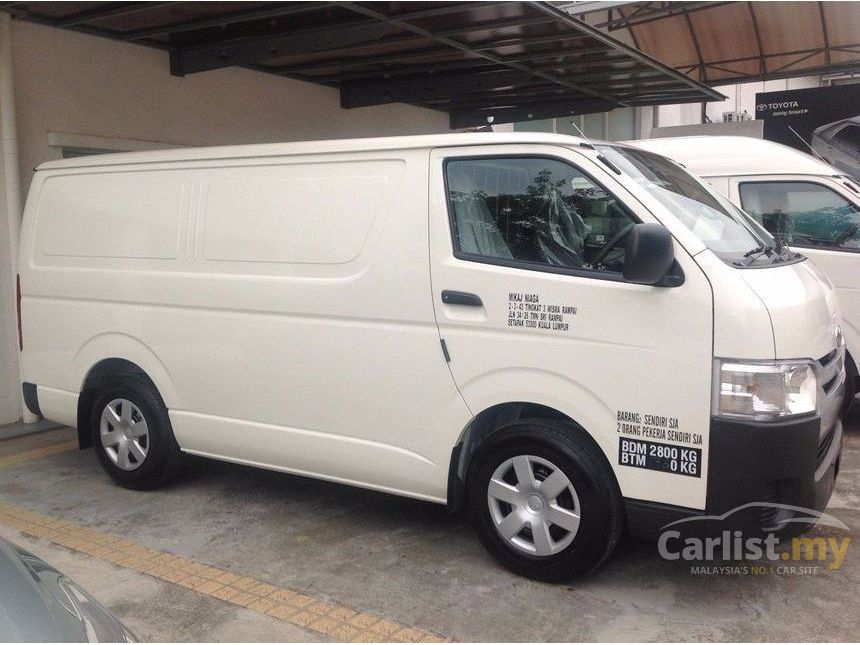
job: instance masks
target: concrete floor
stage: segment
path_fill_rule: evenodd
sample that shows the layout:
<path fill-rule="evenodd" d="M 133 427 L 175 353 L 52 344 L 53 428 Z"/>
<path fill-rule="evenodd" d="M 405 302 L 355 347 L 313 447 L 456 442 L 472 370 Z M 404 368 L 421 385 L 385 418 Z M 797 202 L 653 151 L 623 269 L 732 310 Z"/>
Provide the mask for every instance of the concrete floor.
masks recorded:
<path fill-rule="evenodd" d="M 146 546 L 296 590 L 461 641 L 510 641 L 855 640 L 860 632 L 860 549 L 851 545 L 842 568 L 812 576 L 692 576 L 689 567 L 660 559 L 654 544 L 626 539 L 598 574 L 570 585 L 555 586 L 522 579 L 498 567 L 482 549 L 464 517 L 448 515 L 443 507 L 307 479 L 195 458 L 174 486 L 143 494 L 118 488 L 102 473 L 92 450 L 59 452 L 28 461 L 3 465 L 4 456 L 35 453 L 73 440 L 73 430 L 61 429 L 0 442 L 0 501 L 118 535 Z M 118 615 L 141 639 L 164 641 L 316 641 L 325 637 L 254 611 L 238 607 L 0 526 L 0 534 L 36 553 L 78 581 Z M 840 478 L 828 510 L 860 536 L 860 410 L 849 425 Z"/>

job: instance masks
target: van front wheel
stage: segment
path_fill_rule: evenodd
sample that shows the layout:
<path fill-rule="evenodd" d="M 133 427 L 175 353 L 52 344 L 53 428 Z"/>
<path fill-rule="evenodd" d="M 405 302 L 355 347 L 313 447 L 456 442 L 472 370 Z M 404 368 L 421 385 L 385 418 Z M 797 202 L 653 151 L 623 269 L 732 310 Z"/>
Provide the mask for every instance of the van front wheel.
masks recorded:
<path fill-rule="evenodd" d="M 122 377 L 100 390 L 93 407 L 90 421 L 93 445 L 103 468 L 112 479 L 123 487 L 140 490 L 152 489 L 162 485 L 174 476 L 181 465 L 182 455 L 173 433 L 166 407 L 156 392 L 146 383 L 132 377 Z"/>
<path fill-rule="evenodd" d="M 478 536 L 486 548 L 501 564 L 520 575 L 549 582 L 561 582 L 593 571 L 610 555 L 618 542 L 623 522 L 623 507 L 616 481 L 604 456 L 582 431 L 553 421 L 536 419 L 512 424 L 494 434 L 476 457 L 468 480 L 471 510 Z"/>

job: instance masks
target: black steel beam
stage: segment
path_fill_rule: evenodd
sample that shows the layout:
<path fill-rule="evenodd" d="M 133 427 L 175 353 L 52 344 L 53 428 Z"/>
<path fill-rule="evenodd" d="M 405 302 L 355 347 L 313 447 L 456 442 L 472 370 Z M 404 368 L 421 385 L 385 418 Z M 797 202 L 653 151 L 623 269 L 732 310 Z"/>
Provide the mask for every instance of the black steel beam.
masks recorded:
<path fill-rule="evenodd" d="M 332 2 L 314 2 L 308 1 L 273 4 L 260 9 L 238 11 L 200 18 L 196 18 L 119 33 L 120 40 L 137 40 L 159 36 L 182 33 L 214 27 L 224 27 L 233 24 L 306 13 L 325 8 L 331 6 Z"/>
<path fill-rule="evenodd" d="M 469 92 L 492 93 L 501 89 L 523 86 L 535 81 L 546 83 L 543 79 L 537 79 L 530 73 L 507 70 L 500 72 L 441 77 L 430 77 L 413 80 L 387 81 L 387 80 L 346 85 L 341 87 L 341 107 L 346 108 L 362 107 L 393 102 L 414 103 Z"/>
<path fill-rule="evenodd" d="M 274 35 L 263 38 L 244 39 L 214 46 L 204 46 L 192 48 L 182 48 L 171 51 L 170 60 L 171 74 L 179 76 L 236 65 L 257 63 L 279 55 L 317 52 L 370 43 L 384 38 L 397 30 L 392 26 L 384 23 L 365 21 Z"/>
<path fill-rule="evenodd" d="M 305 74 L 336 67 L 344 78 L 339 80 L 347 80 L 345 72 L 350 70 L 368 68 L 377 65 L 387 66 L 415 61 L 435 60 L 447 58 L 454 54 L 463 54 L 449 47 L 436 48 L 356 58 L 328 58 L 324 60 L 280 66 L 276 68 L 281 73 L 301 73 Z M 542 44 L 555 44 L 585 39 L 589 37 L 581 34 L 562 34 L 532 38 L 525 37 L 509 38 L 511 37 L 469 44 L 473 52 L 489 51 L 512 46 L 529 47 Z M 460 61 L 462 65 L 466 66 L 483 61 L 476 54 L 473 58 Z M 554 55 L 566 55 L 564 50 L 558 50 Z M 384 73 L 390 73 L 387 68 Z M 576 53 L 575 49 L 570 53 Z"/>
<path fill-rule="evenodd" d="M 335 74 L 321 76 L 328 82 L 346 83 L 359 80 L 384 78 L 389 79 L 399 76 L 413 76 L 425 73 L 433 74 L 461 70 L 482 72 L 481 67 L 508 68 L 509 63 L 530 63 L 551 59 L 559 59 L 556 63 L 545 65 L 532 65 L 531 70 L 552 70 L 558 68 L 570 67 L 574 68 L 578 65 L 584 67 L 605 63 L 616 63 L 628 62 L 627 58 L 606 55 L 613 53 L 603 48 L 589 49 L 569 54 L 558 51 L 521 55 L 502 58 L 504 64 L 482 59 L 464 59 L 447 62 L 440 62 L 424 65 L 404 66 L 391 69 L 383 68 L 372 68 L 349 74 Z M 585 56 L 601 53 L 605 56 L 585 58 Z M 574 53 L 583 55 L 573 56 Z M 455 49 L 452 53 L 457 53 Z"/>
<path fill-rule="evenodd" d="M 617 107 L 616 102 L 597 99 L 584 99 L 580 100 L 568 100 L 472 110 L 453 110 L 450 114 L 450 125 L 451 129 L 478 127 L 494 124 L 544 119 L 607 111 Z"/>
<path fill-rule="evenodd" d="M 527 66 L 516 63 L 508 63 L 501 57 L 483 52 L 478 52 L 472 49 L 466 44 L 438 34 L 398 18 L 392 17 L 363 5 L 359 5 L 352 2 L 343 2 L 339 5 L 355 12 L 411 32 L 470 54 L 476 54 L 482 58 L 516 69 L 553 82 L 586 95 L 612 102 L 613 98 L 581 87 L 577 84 L 547 73 L 533 70 Z"/>
<path fill-rule="evenodd" d="M 710 9 L 724 5 L 733 4 L 731 0 L 711 2 L 668 2 L 666 8 L 651 11 L 647 14 L 643 13 L 641 19 L 633 20 L 633 16 L 613 20 L 611 23 L 607 21 L 595 23 L 593 26 L 599 29 L 606 28 L 610 31 L 625 28 L 629 29 L 638 26 L 678 16 L 684 11 L 691 13 Z"/>
<path fill-rule="evenodd" d="M 826 22 L 825 11 L 823 2 L 818 2 L 822 31 L 824 45 L 825 63 L 827 65 L 831 64 L 830 43 L 829 36 Z"/>
<path fill-rule="evenodd" d="M 13 3 L 3 10 L 9 13 L 16 18 L 51 27 L 57 27 L 57 20 L 53 17 L 31 11 L 27 8 L 26 3 L 20 2 Z M 102 37 L 115 40 L 117 39 L 117 32 L 101 27 L 85 24 L 66 25 L 65 29 L 76 32 L 88 35 Z M 142 44 L 153 48 L 165 50 L 169 48 L 168 44 L 154 40 L 147 39 L 140 42 Z"/>
<path fill-rule="evenodd" d="M 118 2 L 116 3 L 109 3 L 79 12 L 55 19 L 54 26 L 61 28 L 65 28 L 109 18 L 143 12 L 169 4 L 171 2 Z"/>
<path fill-rule="evenodd" d="M 341 105 L 345 108 L 360 107 L 392 102 L 419 103 L 436 100 L 448 96 L 479 93 L 496 95 L 500 92 L 514 88 L 553 83 L 529 73 L 507 69 L 478 74 L 441 75 L 425 76 L 406 80 L 400 79 L 367 80 L 360 83 L 349 83 L 341 86 Z M 609 66 L 596 73 L 577 74 L 571 77 L 562 76 L 574 80 L 581 86 L 605 94 L 610 93 L 614 86 L 668 84 L 679 85 L 678 81 L 652 69 L 628 70 L 615 69 Z M 556 69 L 555 65 L 547 69 Z"/>
<path fill-rule="evenodd" d="M 582 21 L 578 20 L 563 12 L 546 2 L 532 0 L 529 4 L 548 15 L 556 16 L 559 21 L 578 31 L 592 35 L 595 39 L 625 53 L 630 57 L 648 66 L 663 72 L 668 76 L 675 78 L 694 89 L 702 93 L 704 100 L 725 100 L 725 96 L 712 88 L 693 80 L 674 69 L 649 56 L 618 41 Z"/>
<path fill-rule="evenodd" d="M 766 71 L 766 68 L 764 56 L 764 50 L 757 18 L 752 1 L 747 2 L 748 9 L 755 36 L 758 53 L 759 73 L 763 75 Z"/>

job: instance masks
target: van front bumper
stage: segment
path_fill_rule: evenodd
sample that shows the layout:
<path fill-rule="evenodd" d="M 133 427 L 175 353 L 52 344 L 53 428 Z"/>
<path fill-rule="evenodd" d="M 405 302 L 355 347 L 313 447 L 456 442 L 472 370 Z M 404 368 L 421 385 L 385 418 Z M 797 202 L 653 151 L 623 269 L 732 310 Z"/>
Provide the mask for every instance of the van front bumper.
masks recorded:
<path fill-rule="evenodd" d="M 826 508 L 832 493 L 839 468 L 843 442 L 843 427 L 840 419 L 836 420 L 824 434 L 820 434 L 821 420 L 817 418 L 781 423 L 756 423 L 713 420 L 711 424 L 707 497 L 707 515 L 727 515 L 721 528 L 736 528 L 748 531 L 770 531 L 776 528 L 781 532 L 809 528 L 808 524 L 800 522 L 783 525 L 786 518 L 800 517 L 801 511 L 792 512 L 788 509 L 780 509 L 775 505 L 785 505 L 820 511 Z M 738 507 L 752 502 L 764 503 L 737 511 Z"/>
<path fill-rule="evenodd" d="M 726 530 L 742 530 L 748 535 L 769 532 L 780 534 L 796 533 L 811 528 L 807 522 L 785 522 L 785 519 L 807 517 L 800 509 L 790 510 L 781 507 L 790 506 L 822 512 L 828 504 L 839 468 L 843 441 L 842 422 L 838 418 L 824 435 L 820 435 L 821 419 L 814 418 L 776 423 L 743 422 L 712 418 L 710 430 L 706 511 L 699 511 L 627 499 L 628 529 L 630 533 L 644 537 L 656 537 L 666 524 L 682 519 L 703 516 L 717 516 L 721 520 L 686 522 L 673 528 L 685 527 L 690 533 L 709 534 Z"/>

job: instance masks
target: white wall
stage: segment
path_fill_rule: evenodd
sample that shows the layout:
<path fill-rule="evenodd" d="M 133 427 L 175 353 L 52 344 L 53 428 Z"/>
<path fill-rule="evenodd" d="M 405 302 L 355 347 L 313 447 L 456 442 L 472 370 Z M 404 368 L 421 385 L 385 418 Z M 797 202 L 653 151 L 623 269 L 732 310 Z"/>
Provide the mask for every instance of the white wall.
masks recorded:
<path fill-rule="evenodd" d="M 150 141 L 184 145 L 208 145 L 441 132 L 449 130 L 447 114 L 403 105 L 394 105 L 342 110 L 337 90 L 233 67 L 181 78 L 171 77 L 166 52 L 16 21 L 12 33 L 21 181 L 26 192 L 34 166 L 59 154 L 50 144 L 57 134 Z M 0 268 L 0 424 L 18 419 L 17 333 L 13 313 L 14 276 L 10 275 L 7 261 Z M 8 254 L 10 241 L 1 234 L 9 225 L 4 213 L 0 212 L 0 256 Z"/>
<path fill-rule="evenodd" d="M 723 101 L 706 103 L 706 113 L 714 124 L 723 123 L 723 112 L 735 112 L 742 113 L 745 109 L 751 116 L 755 117 L 755 101 L 756 93 L 820 87 L 821 83 L 820 76 L 807 77 L 718 86 L 714 88 L 728 97 Z M 649 107 L 638 108 L 638 123 L 637 138 L 644 139 L 659 136 L 668 136 L 665 131 L 661 134 L 651 133 L 654 124 L 653 113 L 654 108 L 658 111 L 659 129 L 683 126 L 696 126 L 701 124 L 701 103 L 685 104 L 663 105 L 655 108 Z M 755 136 L 754 128 L 741 128 L 744 136 Z M 701 134 L 710 134 L 714 132 L 703 132 Z"/>
<path fill-rule="evenodd" d="M 745 110 L 754 117 L 755 113 L 756 95 L 758 93 L 810 88 L 820 86 L 819 76 L 792 78 L 714 87 L 729 98 L 722 102 L 712 102 L 707 104 L 707 113 L 713 122 L 721 122 L 723 118 L 723 113 L 732 111 L 741 113 Z M 676 124 L 663 123 L 661 110 L 661 127 L 665 125 L 682 125 Z"/>

